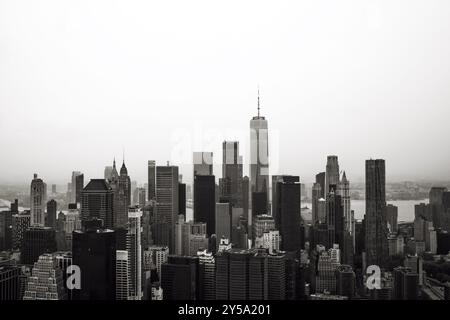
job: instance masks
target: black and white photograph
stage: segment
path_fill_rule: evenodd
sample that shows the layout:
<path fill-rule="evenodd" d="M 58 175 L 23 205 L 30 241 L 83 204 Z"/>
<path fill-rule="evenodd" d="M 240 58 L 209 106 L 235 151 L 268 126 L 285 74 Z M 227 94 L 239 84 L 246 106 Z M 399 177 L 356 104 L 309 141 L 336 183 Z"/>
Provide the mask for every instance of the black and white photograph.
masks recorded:
<path fill-rule="evenodd" d="M 48 299 L 73 311 L 88 304 L 126 310 L 131 320 L 133 307 L 159 310 L 171 318 L 198 319 L 231 317 L 276 318 L 304 307 L 325 310 L 331 305 L 348 309 L 364 304 L 380 310 L 401 300 L 431 308 L 450 299 L 450 53 L 450 0 L 231 0 L 227 1 L 205 0 L 0 0 L 0 310 L 9 305 L 14 310 L 48 310 Z"/>

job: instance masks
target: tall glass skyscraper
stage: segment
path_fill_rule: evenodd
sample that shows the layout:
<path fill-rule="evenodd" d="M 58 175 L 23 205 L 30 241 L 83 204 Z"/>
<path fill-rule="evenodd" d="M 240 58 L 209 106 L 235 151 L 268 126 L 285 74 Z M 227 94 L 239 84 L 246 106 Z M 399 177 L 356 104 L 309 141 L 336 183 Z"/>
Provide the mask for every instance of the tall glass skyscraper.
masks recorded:
<path fill-rule="evenodd" d="M 381 159 L 373 160 L 366 160 L 366 209 L 365 222 L 366 238 L 365 245 L 367 261 L 367 265 L 374 265 L 383 266 L 385 258 L 388 256 L 387 230 L 386 207 L 385 176 L 385 161 Z"/>

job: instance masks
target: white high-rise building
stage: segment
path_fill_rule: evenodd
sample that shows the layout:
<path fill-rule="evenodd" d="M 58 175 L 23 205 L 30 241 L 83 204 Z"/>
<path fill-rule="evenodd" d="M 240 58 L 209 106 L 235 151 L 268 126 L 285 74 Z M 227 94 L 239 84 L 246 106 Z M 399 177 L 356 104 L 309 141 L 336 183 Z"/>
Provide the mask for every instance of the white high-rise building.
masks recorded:
<path fill-rule="evenodd" d="M 264 232 L 261 237 L 257 237 L 255 240 L 255 248 L 264 248 L 268 249 L 270 255 L 271 254 L 280 251 L 281 236 L 278 230 L 269 230 L 271 231 Z"/>
<path fill-rule="evenodd" d="M 34 264 L 31 275 L 27 280 L 26 287 L 23 300 L 67 300 L 67 293 L 64 286 L 62 270 L 59 267 L 56 258 L 51 254 L 44 254 L 38 257 L 40 258 Z"/>
<path fill-rule="evenodd" d="M 345 230 L 351 234 L 352 234 L 352 224 L 351 207 L 350 196 L 349 181 L 347 180 L 345 171 L 344 171 L 342 176 L 342 180 L 339 182 L 339 186 L 337 192 L 337 194 L 341 196 L 341 202 L 342 202 L 344 218 Z"/>
<path fill-rule="evenodd" d="M 266 192 L 269 197 L 269 159 L 268 136 L 268 123 L 264 116 L 260 116 L 259 89 L 258 91 L 258 115 L 254 117 L 250 120 L 250 192 Z"/>
<path fill-rule="evenodd" d="M 142 257 L 141 238 L 142 230 L 141 223 L 142 211 L 138 208 L 130 208 L 128 214 L 128 222 L 127 245 L 127 249 L 128 253 L 130 281 L 129 289 L 129 293 L 128 300 L 141 300 L 143 296 L 142 287 Z"/>
<path fill-rule="evenodd" d="M 146 270 L 155 269 L 156 269 L 159 277 L 160 280 L 161 278 L 161 266 L 162 264 L 168 262 L 169 248 L 165 246 L 149 246 L 144 252 L 144 265 L 146 269 Z"/>
<path fill-rule="evenodd" d="M 81 222 L 80 213 L 78 207 L 77 209 L 71 208 L 69 207 L 68 211 L 65 215 L 65 219 L 63 224 L 63 228 L 65 233 L 65 237 L 66 243 L 69 248 L 72 248 L 72 232 L 76 230 L 81 230 Z"/>
<path fill-rule="evenodd" d="M 130 275 L 129 272 L 130 268 L 129 267 L 129 258 L 128 251 L 124 250 L 117 250 L 116 253 L 116 300 L 128 300 L 129 294 Z"/>
<path fill-rule="evenodd" d="M 38 178 L 38 174 L 34 174 L 34 177 L 31 183 L 30 194 L 30 211 L 31 217 L 30 226 L 45 226 L 45 217 L 46 195 L 46 187 L 42 179 Z"/>
<path fill-rule="evenodd" d="M 73 171 L 72 173 L 71 182 L 71 188 L 70 199 L 70 203 L 76 203 L 77 201 L 77 193 L 81 194 L 80 193 L 83 187 L 77 179 L 77 177 L 83 175 L 81 172 L 77 171 Z M 78 189 L 81 188 L 81 190 Z"/>

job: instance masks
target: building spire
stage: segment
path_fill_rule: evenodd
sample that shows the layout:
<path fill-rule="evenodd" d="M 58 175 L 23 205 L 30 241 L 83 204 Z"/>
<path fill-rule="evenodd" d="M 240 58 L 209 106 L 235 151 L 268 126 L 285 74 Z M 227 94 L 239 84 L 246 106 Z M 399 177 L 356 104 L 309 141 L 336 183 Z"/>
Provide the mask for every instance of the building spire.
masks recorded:
<path fill-rule="evenodd" d="M 113 168 L 117 167 L 116 166 L 116 163 L 115 158 L 114 156 L 113 163 Z"/>
<path fill-rule="evenodd" d="M 258 101 L 257 103 L 258 117 L 259 118 L 260 116 L 260 97 L 259 88 L 259 84 L 258 86 L 258 98 L 257 102 Z"/>
<path fill-rule="evenodd" d="M 124 146 L 123 149 L 123 165 L 124 163 L 124 158 L 125 160 L 124 153 Z"/>

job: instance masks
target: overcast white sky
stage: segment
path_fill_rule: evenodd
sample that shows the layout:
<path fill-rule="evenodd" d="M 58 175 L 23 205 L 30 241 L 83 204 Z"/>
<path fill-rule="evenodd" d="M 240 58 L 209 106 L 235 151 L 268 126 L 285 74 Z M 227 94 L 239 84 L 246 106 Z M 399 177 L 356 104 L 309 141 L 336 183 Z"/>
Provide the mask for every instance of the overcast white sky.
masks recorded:
<path fill-rule="evenodd" d="M 364 178 L 364 160 L 371 157 L 386 159 L 388 179 L 450 178 L 450 149 L 448 139 L 450 131 L 450 1 L 417 0 L 293 1 L 111 1 L 43 1 L 0 0 L 0 182 L 30 182 L 35 171 L 49 183 L 67 183 L 73 170 L 83 171 L 87 178 L 102 177 L 104 166 L 110 164 L 114 156 L 121 162 L 123 147 L 131 179 L 144 183 L 146 179 L 147 159 L 155 159 L 161 165 L 179 153 L 181 142 L 186 151 L 214 151 L 215 160 L 221 159 L 220 144 L 223 138 L 249 139 L 249 120 L 255 115 L 257 84 L 261 89 L 262 114 L 267 117 L 274 141 L 269 148 L 274 160 L 273 173 L 299 174 L 304 182 L 310 182 L 316 173 L 325 169 L 326 154 L 336 154 L 350 181 Z M 183 166 L 184 177 L 190 182 L 190 170 Z M 246 142 L 242 141 L 241 149 L 246 149 Z"/>

